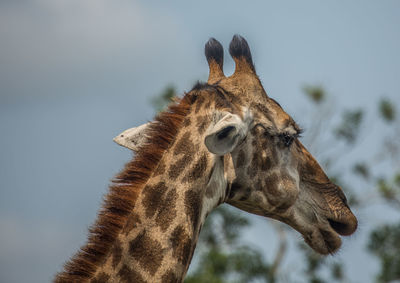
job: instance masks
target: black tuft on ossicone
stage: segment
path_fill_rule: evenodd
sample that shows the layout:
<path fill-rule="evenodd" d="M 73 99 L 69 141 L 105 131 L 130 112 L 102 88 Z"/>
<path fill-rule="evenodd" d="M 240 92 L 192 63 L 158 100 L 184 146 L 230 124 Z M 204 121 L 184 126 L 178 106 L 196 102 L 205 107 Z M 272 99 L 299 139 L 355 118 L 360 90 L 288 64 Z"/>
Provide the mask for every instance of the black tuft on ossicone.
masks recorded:
<path fill-rule="evenodd" d="M 215 60 L 218 65 L 222 66 L 223 64 L 223 48 L 220 42 L 218 41 L 214 38 L 210 38 L 206 44 L 205 45 L 205 55 L 209 63 L 211 60 Z"/>
<path fill-rule="evenodd" d="M 236 34 L 237 35 L 234 35 L 229 47 L 229 51 L 232 57 L 234 58 L 238 58 L 243 57 L 247 62 L 250 66 L 253 71 L 255 71 L 255 70 L 249 46 L 246 40 L 241 36 Z"/>

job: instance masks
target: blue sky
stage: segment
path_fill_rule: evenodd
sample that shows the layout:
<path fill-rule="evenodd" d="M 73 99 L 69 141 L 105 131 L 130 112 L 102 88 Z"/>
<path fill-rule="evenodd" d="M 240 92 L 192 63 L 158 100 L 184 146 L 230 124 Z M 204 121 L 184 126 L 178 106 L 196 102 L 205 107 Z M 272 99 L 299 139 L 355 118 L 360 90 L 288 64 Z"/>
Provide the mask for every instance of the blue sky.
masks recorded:
<path fill-rule="evenodd" d="M 0 282 L 47 282 L 85 240 L 87 228 L 93 221 L 110 179 L 131 156 L 130 152 L 114 144 L 111 139 L 123 130 L 151 119 L 154 113 L 149 101 L 168 84 L 174 84 L 181 94 L 199 80 L 206 80 L 208 71 L 203 49 L 205 42 L 213 35 L 227 48 L 233 34 L 241 34 L 249 41 L 257 71 L 268 93 L 302 124 L 307 108 L 301 89 L 304 84 L 321 84 L 327 89 L 337 108 L 362 106 L 373 112 L 376 102 L 383 96 L 389 97 L 396 105 L 400 105 L 400 55 L 399 17 L 400 1 L 218 1 L 179 1 L 34 0 L 30 1 L 0 1 L 0 8 L 0 150 Z M 389 216 L 377 213 L 382 208 L 377 205 L 373 212 L 360 211 L 362 222 L 359 233 L 345 241 L 343 250 L 337 256 L 350 263 L 349 278 L 355 282 L 372 282 L 371 276 L 378 268 L 374 259 L 364 252 L 362 244 L 371 225 L 390 219 L 399 219 L 393 211 Z M 266 257 L 271 258 L 276 240 L 272 228 L 259 218 L 253 218 L 257 226 L 246 234 L 246 240 L 256 243 L 265 251 Z M 233 73 L 233 62 L 227 53 L 225 59 L 225 74 Z M 289 253 L 284 268 L 291 271 L 295 254 Z M 355 152 L 362 157 L 373 144 L 365 142 L 363 147 Z M 371 126 L 371 132 L 378 134 L 381 129 Z M 294 236 L 291 245 L 295 245 L 299 237 Z"/>

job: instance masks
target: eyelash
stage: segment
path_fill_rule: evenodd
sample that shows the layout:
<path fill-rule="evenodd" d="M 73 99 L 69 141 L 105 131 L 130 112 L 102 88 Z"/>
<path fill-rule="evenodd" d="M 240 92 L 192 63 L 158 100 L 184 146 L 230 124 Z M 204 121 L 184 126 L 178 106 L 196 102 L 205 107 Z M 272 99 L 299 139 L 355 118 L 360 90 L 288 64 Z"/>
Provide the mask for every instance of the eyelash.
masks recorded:
<path fill-rule="evenodd" d="M 286 133 L 282 134 L 276 135 L 283 143 L 286 147 L 290 147 L 293 142 L 296 138 L 300 138 L 303 131 L 301 128 L 296 134 L 292 135 Z M 264 135 L 265 137 L 269 137 L 273 136 L 266 131 L 265 130 Z"/>
<path fill-rule="evenodd" d="M 299 129 L 298 129 L 296 134 L 293 135 L 286 133 L 276 135 L 283 143 L 286 147 L 290 147 L 293 142 L 296 138 L 301 138 L 301 134 L 305 131 L 301 128 Z M 275 135 L 271 135 L 265 127 L 261 125 L 264 129 L 264 136 L 269 138 L 274 136 Z"/>

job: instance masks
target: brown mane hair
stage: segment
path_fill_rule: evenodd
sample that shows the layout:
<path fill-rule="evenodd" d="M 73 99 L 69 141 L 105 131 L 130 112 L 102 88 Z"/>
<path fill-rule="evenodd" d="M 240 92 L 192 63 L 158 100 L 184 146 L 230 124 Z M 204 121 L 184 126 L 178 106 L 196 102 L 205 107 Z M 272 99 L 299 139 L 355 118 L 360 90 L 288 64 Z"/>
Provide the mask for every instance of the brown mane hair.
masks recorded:
<path fill-rule="evenodd" d="M 150 125 L 146 144 L 140 147 L 137 154 L 113 180 L 108 193 L 105 197 L 103 205 L 94 224 L 90 228 L 87 242 L 64 266 L 64 270 L 56 275 L 54 282 L 81 282 L 90 279 L 94 274 L 98 266 L 103 263 L 115 240 L 125 224 L 129 215 L 133 209 L 137 198 L 141 190 L 158 164 L 164 152 L 169 146 L 174 139 L 184 119 L 189 112 L 191 106 L 195 101 L 197 97 L 197 89 L 195 88 L 181 99 L 170 105 L 167 110 L 157 115 L 154 122 Z"/>

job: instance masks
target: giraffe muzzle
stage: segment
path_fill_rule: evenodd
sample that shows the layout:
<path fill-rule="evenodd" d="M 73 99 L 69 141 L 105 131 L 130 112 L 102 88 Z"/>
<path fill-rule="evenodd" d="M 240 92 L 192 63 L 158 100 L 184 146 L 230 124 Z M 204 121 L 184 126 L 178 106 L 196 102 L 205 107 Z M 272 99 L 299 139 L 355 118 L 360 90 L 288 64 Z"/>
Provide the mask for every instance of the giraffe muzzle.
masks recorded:
<path fill-rule="evenodd" d="M 340 235 L 344 236 L 348 236 L 352 234 L 356 231 L 358 224 L 358 222 L 356 218 L 351 211 L 349 211 L 349 215 L 343 219 L 339 220 L 335 220 L 330 218 L 327 219 L 332 229 Z"/>

